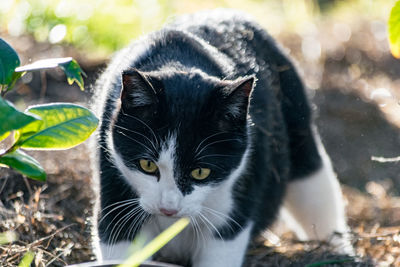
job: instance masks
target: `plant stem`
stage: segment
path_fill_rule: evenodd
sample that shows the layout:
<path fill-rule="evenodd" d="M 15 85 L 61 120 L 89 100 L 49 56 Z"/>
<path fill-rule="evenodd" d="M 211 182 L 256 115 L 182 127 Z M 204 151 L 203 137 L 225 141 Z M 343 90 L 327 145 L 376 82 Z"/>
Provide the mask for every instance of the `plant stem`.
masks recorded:
<path fill-rule="evenodd" d="M 12 130 L 9 135 L 10 136 L 7 136 L 4 140 L 0 141 L 1 142 L 3 142 L 9 138 L 10 138 L 14 139 L 11 142 L 12 146 L 11 144 L 10 147 L 5 150 L 4 152 L 0 153 L 0 157 L 1 157 L 7 154 L 16 150 L 18 148 L 15 146 L 16 142 L 14 134 L 15 133 L 14 130 Z"/>
<path fill-rule="evenodd" d="M 7 88 L 7 86 L 5 85 L 1 85 L 0 90 L 0 95 L 3 99 L 4 97 L 8 91 Z"/>

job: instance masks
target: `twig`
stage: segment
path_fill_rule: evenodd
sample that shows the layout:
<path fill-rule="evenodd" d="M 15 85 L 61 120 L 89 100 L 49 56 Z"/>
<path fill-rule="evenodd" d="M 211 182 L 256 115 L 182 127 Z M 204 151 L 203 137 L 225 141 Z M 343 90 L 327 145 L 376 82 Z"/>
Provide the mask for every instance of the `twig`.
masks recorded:
<path fill-rule="evenodd" d="M 1 265 L 2 266 L 4 265 L 5 261 L 9 258 L 8 256 L 10 255 L 12 243 L 9 243 L 8 245 L 8 249 L 4 249 L 6 253 L 6 255 L 3 259 Z"/>
<path fill-rule="evenodd" d="M 70 249 L 69 250 L 73 247 L 73 244 L 71 243 L 69 243 L 66 248 L 64 248 L 62 252 L 61 252 L 52 259 L 46 264 L 46 266 L 50 266 L 50 264 L 54 262 L 56 260 L 60 260 L 64 262 L 64 261 L 59 258 L 64 254 L 66 249 Z"/>
<path fill-rule="evenodd" d="M 45 254 L 54 259 L 55 258 L 59 258 L 59 256 L 57 256 L 57 255 L 50 252 L 45 249 L 43 249 L 39 246 L 35 248 L 37 250 L 43 252 L 43 254 Z M 67 264 L 64 260 L 60 259 L 59 260 L 63 263 L 61 264 L 67 265 Z M 42 262 L 43 266 L 48 266 L 49 263 L 46 264 Z M 55 260 L 50 261 L 52 262 Z"/>
<path fill-rule="evenodd" d="M 2 184 L 1 188 L 0 189 L 0 194 L 1 194 L 5 187 L 7 183 L 9 177 L 7 176 L 6 176 L 3 183 Z"/>
<path fill-rule="evenodd" d="M 47 82 L 46 71 L 44 70 L 40 70 L 41 83 L 40 100 L 41 101 L 43 101 L 44 98 L 47 90 Z"/>
<path fill-rule="evenodd" d="M 29 194 L 30 198 L 31 197 L 33 192 L 32 191 L 31 187 L 26 177 L 24 176 L 23 175 L 23 179 L 26 186 L 28 190 Z"/>
<path fill-rule="evenodd" d="M 39 239 L 29 244 L 29 246 L 34 246 L 38 244 L 39 243 L 40 243 L 49 238 L 52 238 L 57 234 L 74 225 L 75 225 L 75 223 L 71 223 L 73 224 L 70 224 L 61 228 L 61 229 L 56 230 L 55 232 L 49 235 Z"/>
<path fill-rule="evenodd" d="M 371 159 L 373 161 L 384 163 L 393 162 L 400 162 L 400 156 L 396 157 L 388 158 L 382 157 L 378 157 L 372 156 Z"/>

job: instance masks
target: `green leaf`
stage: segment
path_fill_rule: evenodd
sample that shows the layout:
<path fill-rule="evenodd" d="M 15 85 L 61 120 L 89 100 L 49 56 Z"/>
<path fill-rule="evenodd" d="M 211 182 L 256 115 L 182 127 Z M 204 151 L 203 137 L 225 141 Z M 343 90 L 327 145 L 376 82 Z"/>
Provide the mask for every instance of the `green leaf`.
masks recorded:
<path fill-rule="evenodd" d="M 68 81 L 68 82 L 71 86 L 73 83 L 74 82 L 76 82 L 82 91 L 84 90 L 84 82 L 82 77 L 82 73 L 84 76 L 85 74 L 80 67 L 78 63 L 74 60 L 72 60 L 72 61 L 68 63 L 62 64 L 60 66 L 64 71 L 67 77 Z"/>
<path fill-rule="evenodd" d="M 6 92 L 11 90 L 15 85 L 16 83 L 26 72 L 14 72 L 12 76 L 10 84 L 7 87 Z"/>
<path fill-rule="evenodd" d="M 40 117 L 34 116 L 36 115 L 24 113 L 19 111 L 9 102 L 0 97 L 0 137 L 10 131 L 19 129 L 35 121 L 40 121 Z"/>
<path fill-rule="evenodd" d="M 16 68 L 16 72 L 22 72 L 54 68 L 59 67 L 63 70 L 67 77 L 68 82 L 70 85 L 76 82 L 81 90 L 84 90 L 84 82 L 82 76 L 86 74 L 82 70 L 77 62 L 71 57 L 65 58 L 55 58 L 39 60 L 31 64 L 23 66 Z"/>
<path fill-rule="evenodd" d="M 26 176 L 33 179 L 42 181 L 46 181 L 46 174 L 44 170 L 40 164 L 33 158 L 20 150 L 16 150 L 0 157 L 0 165 L 2 164 L 8 166 Z"/>
<path fill-rule="evenodd" d="M 44 150 L 67 149 L 75 146 L 86 140 L 96 128 L 98 124 L 98 120 L 91 111 L 79 105 L 63 103 L 53 104 L 39 105 L 28 108 L 27 112 L 35 114 L 42 118 L 43 123 L 32 123 L 19 130 L 20 134 L 21 134 L 17 143 L 21 147 L 27 149 L 40 149 Z"/>
<path fill-rule="evenodd" d="M 397 1 L 393 8 L 392 8 L 389 19 L 388 24 L 389 42 L 392 55 L 397 58 L 400 58 L 400 1 Z"/>
<path fill-rule="evenodd" d="M 1 38 L 0 39 L 0 85 L 7 85 L 11 83 L 13 74 L 16 67 L 20 66 L 20 60 L 15 50 L 6 42 Z"/>

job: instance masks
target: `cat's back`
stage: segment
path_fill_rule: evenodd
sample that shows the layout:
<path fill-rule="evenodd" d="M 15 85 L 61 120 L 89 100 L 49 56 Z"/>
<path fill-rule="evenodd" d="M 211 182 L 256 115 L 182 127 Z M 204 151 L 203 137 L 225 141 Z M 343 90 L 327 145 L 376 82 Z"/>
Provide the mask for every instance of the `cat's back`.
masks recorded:
<path fill-rule="evenodd" d="M 263 28 L 248 15 L 239 11 L 228 9 L 215 9 L 217 10 L 204 11 L 178 17 L 174 22 L 170 24 L 170 28 L 189 32 L 202 39 L 222 53 L 228 56 L 235 64 L 235 70 L 241 75 L 255 74 L 261 71 L 266 71 L 278 63 L 279 59 L 274 57 L 277 51 L 276 44 Z"/>

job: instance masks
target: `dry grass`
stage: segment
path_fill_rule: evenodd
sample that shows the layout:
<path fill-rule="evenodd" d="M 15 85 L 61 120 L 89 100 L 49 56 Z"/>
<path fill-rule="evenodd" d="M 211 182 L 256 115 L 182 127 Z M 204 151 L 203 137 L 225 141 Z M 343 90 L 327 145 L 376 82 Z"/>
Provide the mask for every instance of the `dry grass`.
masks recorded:
<path fill-rule="evenodd" d="M 89 221 L 93 196 L 90 184 L 90 171 L 88 167 L 87 154 L 84 145 L 68 151 L 43 153 L 35 153 L 36 157 L 45 165 L 49 175 L 48 180 L 45 184 L 25 179 L 7 170 L 1 169 L 0 178 L 1 176 L 0 231 L 14 230 L 19 236 L 18 241 L 13 243 L 0 246 L 0 266 L 16 266 L 26 251 L 33 251 L 35 255 L 35 266 L 64 266 L 71 263 L 76 263 L 93 259 L 90 244 L 90 238 Z"/>
<path fill-rule="evenodd" d="M 92 260 L 93 256 L 90 247 L 89 221 L 93 195 L 89 181 L 90 172 L 87 168 L 87 155 L 85 146 L 81 146 L 67 152 L 34 153 L 50 172 L 48 183 L 44 184 L 26 180 L 11 172 L 2 170 L 1 183 L 2 190 L 1 195 L 2 205 L 0 209 L 0 231 L 12 230 L 18 233 L 19 237 L 17 242 L 0 246 L 0 266 L 16 266 L 26 251 L 33 251 L 35 255 L 35 266 L 58 266 Z M 336 266 L 374 266 L 374 262 L 386 266 L 392 266 L 400 263 L 400 226 L 400 218 L 399 214 L 400 198 L 387 195 L 385 189 L 377 183 L 372 183 L 368 186 L 370 193 L 363 193 L 355 189 L 344 186 L 343 190 L 348 203 L 348 212 L 349 222 L 353 231 L 353 242 L 359 258 L 354 260 L 345 255 L 335 255 L 329 246 L 320 242 L 302 242 L 296 241 L 291 233 L 287 233 L 277 242 L 272 243 L 266 239 L 260 238 L 249 251 L 248 266 L 263 266 L 267 263 L 276 266 L 303 266 L 307 264 L 329 261 L 342 263 Z M 64 161 L 67 156 L 69 162 Z"/>

